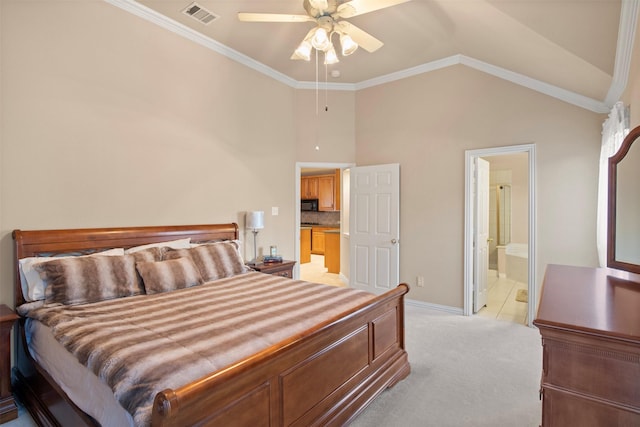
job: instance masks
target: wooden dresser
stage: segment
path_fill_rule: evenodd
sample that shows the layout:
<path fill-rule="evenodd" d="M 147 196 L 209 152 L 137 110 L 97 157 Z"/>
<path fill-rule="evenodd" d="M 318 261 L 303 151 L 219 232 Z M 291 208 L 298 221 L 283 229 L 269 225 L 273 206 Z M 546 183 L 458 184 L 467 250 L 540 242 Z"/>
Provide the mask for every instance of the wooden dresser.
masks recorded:
<path fill-rule="evenodd" d="M 549 265 L 546 272 L 537 317 L 533 323 L 539 328 L 542 337 L 543 353 L 543 369 L 541 382 L 542 410 L 542 426 L 547 427 L 579 426 L 584 427 L 640 426 L 640 275 L 612 269 Z"/>

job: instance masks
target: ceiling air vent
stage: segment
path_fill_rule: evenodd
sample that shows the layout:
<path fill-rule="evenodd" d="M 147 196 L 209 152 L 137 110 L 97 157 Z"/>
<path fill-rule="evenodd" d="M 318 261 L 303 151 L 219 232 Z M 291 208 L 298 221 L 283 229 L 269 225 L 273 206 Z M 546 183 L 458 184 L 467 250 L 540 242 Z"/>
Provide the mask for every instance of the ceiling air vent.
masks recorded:
<path fill-rule="evenodd" d="M 206 25 L 210 23 L 214 20 L 218 18 L 218 16 L 207 10 L 202 7 L 195 2 L 193 2 L 183 10 L 183 13 L 193 18 Z"/>

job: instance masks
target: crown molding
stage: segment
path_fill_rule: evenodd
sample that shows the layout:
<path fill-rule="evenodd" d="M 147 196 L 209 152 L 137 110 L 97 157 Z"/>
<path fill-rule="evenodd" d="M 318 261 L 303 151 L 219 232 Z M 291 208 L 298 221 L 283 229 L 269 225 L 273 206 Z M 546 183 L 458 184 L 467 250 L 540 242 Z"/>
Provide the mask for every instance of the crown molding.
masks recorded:
<path fill-rule="evenodd" d="M 624 91 L 627 83 L 635 35 L 640 0 L 632 0 L 622 1 L 620 22 L 615 64 L 611 87 L 605 100 L 599 101 L 488 63 L 463 55 L 455 55 L 354 84 L 340 83 L 297 81 L 257 61 L 147 7 L 133 0 L 103 0 L 108 3 L 186 38 L 295 89 L 311 89 L 355 91 L 383 84 L 456 65 L 464 65 L 516 84 L 597 113 L 607 113 Z"/>
<path fill-rule="evenodd" d="M 255 70 L 291 87 L 298 85 L 297 81 L 227 46 L 155 11 L 133 0 L 103 0 L 110 4 L 148 21 L 177 34 L 231 59 L 239 63 Z"/>
<path fill-rule="evenodd" d="M 547 83 L 529 77 L 479 60 L 462 55 L 460 55 L 460 64 L 465 65 L 469 67 L 486 73 L 502 79 L 574 105 L 597 113 L 608 113 L 611 109 L 605 103 Z"/>
<path fill-rule="evenodd" d="M 612 83 L 604 102 L 610 108 L 620 99 L 628 83 L 628 78 L 633 50 L 633 46 L 637 27 L 638 13 L 640 9 L 640 0 L 631 0 L 627 1 L 622 1 L 620 20 L 616 53 Z"/>

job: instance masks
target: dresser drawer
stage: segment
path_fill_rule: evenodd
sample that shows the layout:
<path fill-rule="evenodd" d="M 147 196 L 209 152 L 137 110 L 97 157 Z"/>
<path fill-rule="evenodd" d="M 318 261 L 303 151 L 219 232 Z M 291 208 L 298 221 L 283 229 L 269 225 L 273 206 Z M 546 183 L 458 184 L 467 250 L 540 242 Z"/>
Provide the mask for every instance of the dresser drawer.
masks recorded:
<path fill-rule="evenodd" d="M 637 348 L 624 347 L 596 339 L 568 340 L 565 335 L 565 340 L 561 341 L 547 338 L 543 340 L 543 383 L 552 384 L 558 388 L 567 389 L 598 399 L 617 402 L 622 405 L 628 405 L 640 412 L 640 356 L 637 352 Z"/>
<path fill-rule="evenodd" d="M 546 388 L 543 393 L 542 427 L 564 427 L 569 426 L 592 427 L 635 427 L 640 425 L 640 415 L 626 408 L 613 406 L 608 402 L 601 402 L 594 400 L 562 390 Z"/>

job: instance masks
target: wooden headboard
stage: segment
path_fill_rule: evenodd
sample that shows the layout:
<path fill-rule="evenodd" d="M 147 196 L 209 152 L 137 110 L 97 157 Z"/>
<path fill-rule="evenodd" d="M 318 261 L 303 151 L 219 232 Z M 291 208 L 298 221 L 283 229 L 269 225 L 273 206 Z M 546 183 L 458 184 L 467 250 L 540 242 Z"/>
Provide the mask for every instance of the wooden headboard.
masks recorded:
<path fill-rule="evenodd" d="M 15 247 L 15 287 L 14 294 L 15 306 L 22 305 L 25 301 L 22 291 L 18 266 L 18 260 L 22 258 L 51 254 L 73 253 L 77 252 L 88 253 L 111 248 L 128 248 L 140 245 L 189 238 L 193 243 L 221 240 L 238 239 L 239 233 L 237 223 L 227 223 L 225 224 L 161 226 L 74 229 L 52 230 L 14 230 L 12 234 Z"/>

